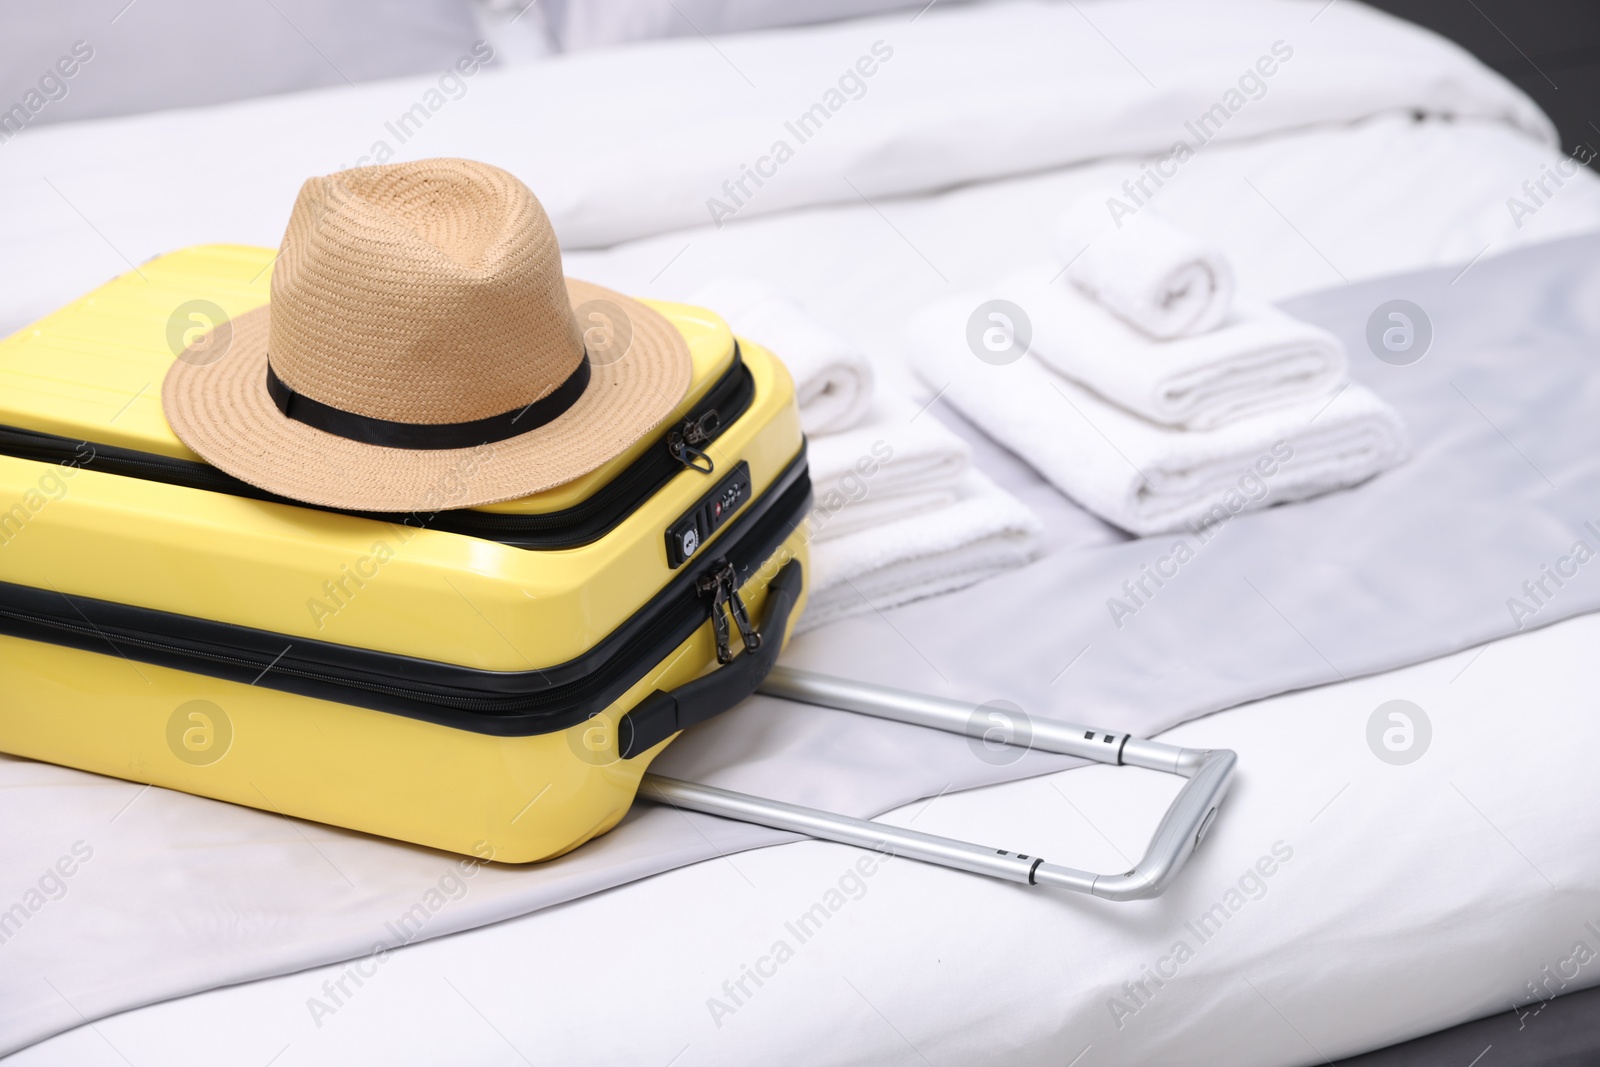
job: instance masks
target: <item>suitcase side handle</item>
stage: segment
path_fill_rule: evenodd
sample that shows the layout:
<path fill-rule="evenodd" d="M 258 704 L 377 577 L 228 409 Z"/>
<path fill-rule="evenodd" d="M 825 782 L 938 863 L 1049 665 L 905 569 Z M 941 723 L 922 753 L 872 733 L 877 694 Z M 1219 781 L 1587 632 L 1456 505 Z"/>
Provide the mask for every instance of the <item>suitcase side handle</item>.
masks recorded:
<path fill-rule="evenodd" d="M 792 613 L 804 584 L 800 560 L 790 560 L 768 584 L 766 605 L 758 632 L 765 636 L 758 646 L 709 673 L 669 691 L 656 690 L 618 722 L 618 742 L 620 758 L 628 759 L 649 750 L 675 733 L 719 715 L 756 693 L 775 665 Z"/>

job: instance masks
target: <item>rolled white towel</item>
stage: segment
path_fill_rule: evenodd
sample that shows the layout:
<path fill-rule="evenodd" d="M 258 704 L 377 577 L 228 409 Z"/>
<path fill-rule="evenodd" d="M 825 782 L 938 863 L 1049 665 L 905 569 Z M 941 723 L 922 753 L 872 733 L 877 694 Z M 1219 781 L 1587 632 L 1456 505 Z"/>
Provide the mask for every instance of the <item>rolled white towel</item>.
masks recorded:
<path fill-rule="evenodd" d="M 770 349 L 787 366 L 795 381 L 802 426 L 808 436 L 836 433 L 856 425 L 870 407 L 874 375 L 865 353 L 851 341 L 820 324 L 796 301 L 772 284 L 752 279 L 728 278 L 707 283 L 690 300 L 721 315 L 737 333 Z"/>
<path fill-rule="evenodd" d="M 1131 214 L 1113 213 L 1113 209 L 1128 202 L 1119 191 L 1108 189 L 1086 193 L 1058 218 L 1051 232 L 1053 247 L 1066 273 L 1078 286 L 1132 324 L 1158 339 L 1202 333 L 1215 327 L 1226 318 L 1235 292 L 1232 265 L 1221 251 L 1160 218 L 1148 205 Z"/>
<path fill-rule="evenodd" d="M 970 467 L 970 446 L 933 417 L 899 397 L 880 396 L 866 422 L 846 432 L 811 439 L 808 458 L 816 503 L 810 517 L 813 540 L 828 541 L 862 529 L 937 510 L 956 502 L 959 484 Z"/>
<path fill-rule="evenodd" d="M 1036 280 L 1046 276 L 1041 269 L 1000 282 L 999 286 L 1030 316 L 1032 331 L 1031 353 L 1058 371 L 1132 411 L 1163 424 L 1204 430 L 1330 392 L 1346 377 L 1347 361 L 1343 346 L 1333 334 L 1262 303 L 1237 299 L 1229 316 L 1217 329 L 1198 335 L 1156 341 L 1062 280 L 1041 287 Z"/>
<path fill-rule="evenodd" d="M 956 503 L 918 516 L 879 525 L 811 546 L 811 589 L 807 607 L 796 628 L 799 633 L 848 616 L 885 610 L 898 605 L 962 588 L 1026 564 L 1038 555 L 1042 523 L 1033 511 L 974 469 L 963 475 Z"/>
<path fill-rule="evenodd" d="M 1305 401 L 1207 431 L 1188 431 L 1157 425 L 1099 397 L 1032 358 L 996 366 L 975 358 L 965 339 L 966 320 L 983 297 L 976 295 L 945 300 L 913 316 L 905 334 L 906 354 L 919 375 L 987 433 L 1022 457 L 1050 482 L 1088 510 L 1130 533 L 1145 535 L 1218 522 L 1244 511 L 1300 499 L 1356 484 L 1402 461 L 1409 448 L 1399 413 L 1366 388 L 1352 383 L 1328 397 Z"/>

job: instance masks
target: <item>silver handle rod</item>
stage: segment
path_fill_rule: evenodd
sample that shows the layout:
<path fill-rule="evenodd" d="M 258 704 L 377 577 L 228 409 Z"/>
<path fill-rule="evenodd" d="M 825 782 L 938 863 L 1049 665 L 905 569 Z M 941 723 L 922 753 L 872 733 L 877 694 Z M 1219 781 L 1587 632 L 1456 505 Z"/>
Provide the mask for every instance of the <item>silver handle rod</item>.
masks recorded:
<path fill-rule="evenodd" d="M 1010 714 L 1000 709 L 775 665 L 757 692 L 770 696 L 849 711 L 983 739 L 994 729 L 994 718 Z M 1114 764 L 1124 764 L 1188 776 L 1199 764 L 1201 752 L 1116 732 L 1055 720 L 1026 717 L 1011 723 L 1005 743 Z"/>
<path fill-rule="evenodd" d="M 1237 757 L 1230 750 L 1209 750 L 1199 771 L 1192 776 L 1162 819 L 1143 857 L 1131 870 L 1117 874 L 1098 874 L 1060 865 L 1035 857 L 714 787 L 646 773 L 641 784 L 641 794 L 648 799 L 707 814 L 721 816 L 1028 885 L 1044 885 L 1119 901 L 1156 897 L 1166 890 L 1204 837 L 1231 780 Z"/>
<path fill-rule="evenodd" d="M 1087 893 L 1092 892 L 1097 875 L 1064 867 L 1048 865 L 1038 858 L 783 802 L 647 773 L 641 784 L 641 796 L 691 810 L 804 834 L 811 837 L 866 848 L 1023 884 L 1036 884 L 1035 872 L 1049 866 L 1051 885 Z"/>
<path fill-rule="evenodd" d="M 1044 884 L 1120 901 L 1159 895 L 1170 885 L 1208 830 L 1234 774 L 1238 758 L 1232 750 L 1192 749 L 1051 719 L 1025 717 L 1011 722 L 1004 743 L 1179 775 L 1188 779 L 1166 812 L 1140 861 L 1129 872 L 1100 875 L 980 846 L 709 787 L 648 776 L 667 799 L 684 807 L 785 829 L 833 841 L 886 850 L 934 863 L 1030 884 Z M 766 695 L 854 712 L 973 737 L 987 738 L 994 725 L 990 707 L 779 666 L 774 667 L 758 691 Z"/>
<path fill-rule="evenodd" d="M 1199 753 L 1199 762 L 1163 817 L 1144 854 L 1132 870 L 1117 875 L 1097 875 L 1090 890 L 1094 895 L 1111 900 L 1130 900 L 1159 896 L 1173 882 L 1208 831 L 1232 779 L 1238 758 L 1232 750 L 1184 750 Z M 1077 890 L 1080 872 L 1069 869 L 1058 876 L 1058 869 L 1045 863 L 1035 873 L 1036 883 Z"/>

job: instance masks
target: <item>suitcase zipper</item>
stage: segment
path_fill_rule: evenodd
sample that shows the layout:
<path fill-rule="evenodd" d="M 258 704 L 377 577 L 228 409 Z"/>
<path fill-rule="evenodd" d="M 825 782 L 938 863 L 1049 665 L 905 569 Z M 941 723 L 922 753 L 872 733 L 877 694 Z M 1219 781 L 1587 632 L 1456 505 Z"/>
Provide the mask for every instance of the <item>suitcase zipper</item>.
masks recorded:
<path fill-rule="evenodd" d="M 714 472 L 715 466 L 710 457 L 698 447 L 712 441 L 720 427 L 720 417 L 717 410 L 713 409 L 698 417 L 688 419 L 668 436 L 668 452 L 685 467 L 709 474 Z"/>
<path fill-rule="evenodd" d="M 714 465 L 702 449 L 745 413 L 754 398 L 754 382 L 736 344 L 732 364 L 694 407 L 683 422 L 663 437 L 661 447 L 648 450 L 610 482 L 588 498 L 568 508 L 544 514 L 524 515 L 465 510 L 404 514 L 365 512 L 325 508 L 319 510 L 465 535 L 526 549 L 558 549 L 582 546 L 601 538 L 686 467 L 709 474 Z M 94 443 L 11 426 L 0 426 L 0 454 L 30 460 L 68 464 L 91 470 L 300 507 L 314 507 L 256 488 L 204 463 Z"/>
<path fill-rule="evenodd" d="M 729 616 L 738 628 L 745 652 L 755 652 L 762 644 L 762 635 L 751 623 L 745 606 L 738 592 L 737 570 L 727 558 L 723 557 L 713 562 L 711 570 L 698 579 L 697 588 L 703 598 L 710 599 L 709 612 L 716 644 L 718 663 L 730 664 L 735 658 L 731 648 Z"/>
<path fill-rule="evenodd" d="M 547 668 L 513 672 L 489 671 L 306 639 L 0 582 L 0 633 L 75 647 L 193 672 L 409 716 L 452 727 L 501 736 L 522 736 L 564 729 L 604 709 L 707 621 L 706 588 L 712 590 L 712 617 L 720 654 L 730 641 L 724 607 L 732 614 L 747 648 L 758 647 L 762 636 L 751 626 L 737 587 L 774 554 L 811 508 L 811 490 L 803 451 L 753 506 L 732 521 L 722 537 L 723 557 L 688 567 L 621 626 L 583 657 Z"/>

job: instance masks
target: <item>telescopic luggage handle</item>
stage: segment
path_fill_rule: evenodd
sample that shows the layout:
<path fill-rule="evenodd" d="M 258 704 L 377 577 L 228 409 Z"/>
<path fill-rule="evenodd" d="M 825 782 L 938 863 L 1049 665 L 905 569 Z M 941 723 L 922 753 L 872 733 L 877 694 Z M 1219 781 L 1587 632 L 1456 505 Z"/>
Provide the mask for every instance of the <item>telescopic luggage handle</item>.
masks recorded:
<path fill-rule="evenodd" d="M 1047 885 L 1116 901 L 1158 896 L 1172 883 L 1211 825 L 1238 762 L 1234 751 L 1192 749 L 1052 720 L 1031 720 L 1027 746 L 1115 765 L 1138 766 L 1188 779 L 1162 818 L 1143 857 L 1131 870 L 1117 874 L 1098 874 L 1046 862 L 1039 858 L 654 774 L 643 776 L 641 795 L 674 806 L 898 855 L 1029 885 Z M 671 729 L 641 747 L 641 743 L 670 725 L 677 730 L 720 713 L 754 692 L 976 737 L 985 735 L 969 704 L 774 665 L 781 640 L 768 640 L 711 673 L 669 693 L 657 692 L 621 722 L 644 713 L 645 730 L 629 727 L 621 737 L 625 758 L 670 736 Z M 784 634 L 801 586 L 800 562 L 791 560 L 771 582 L 760 632 L 775 636 Z"/>

